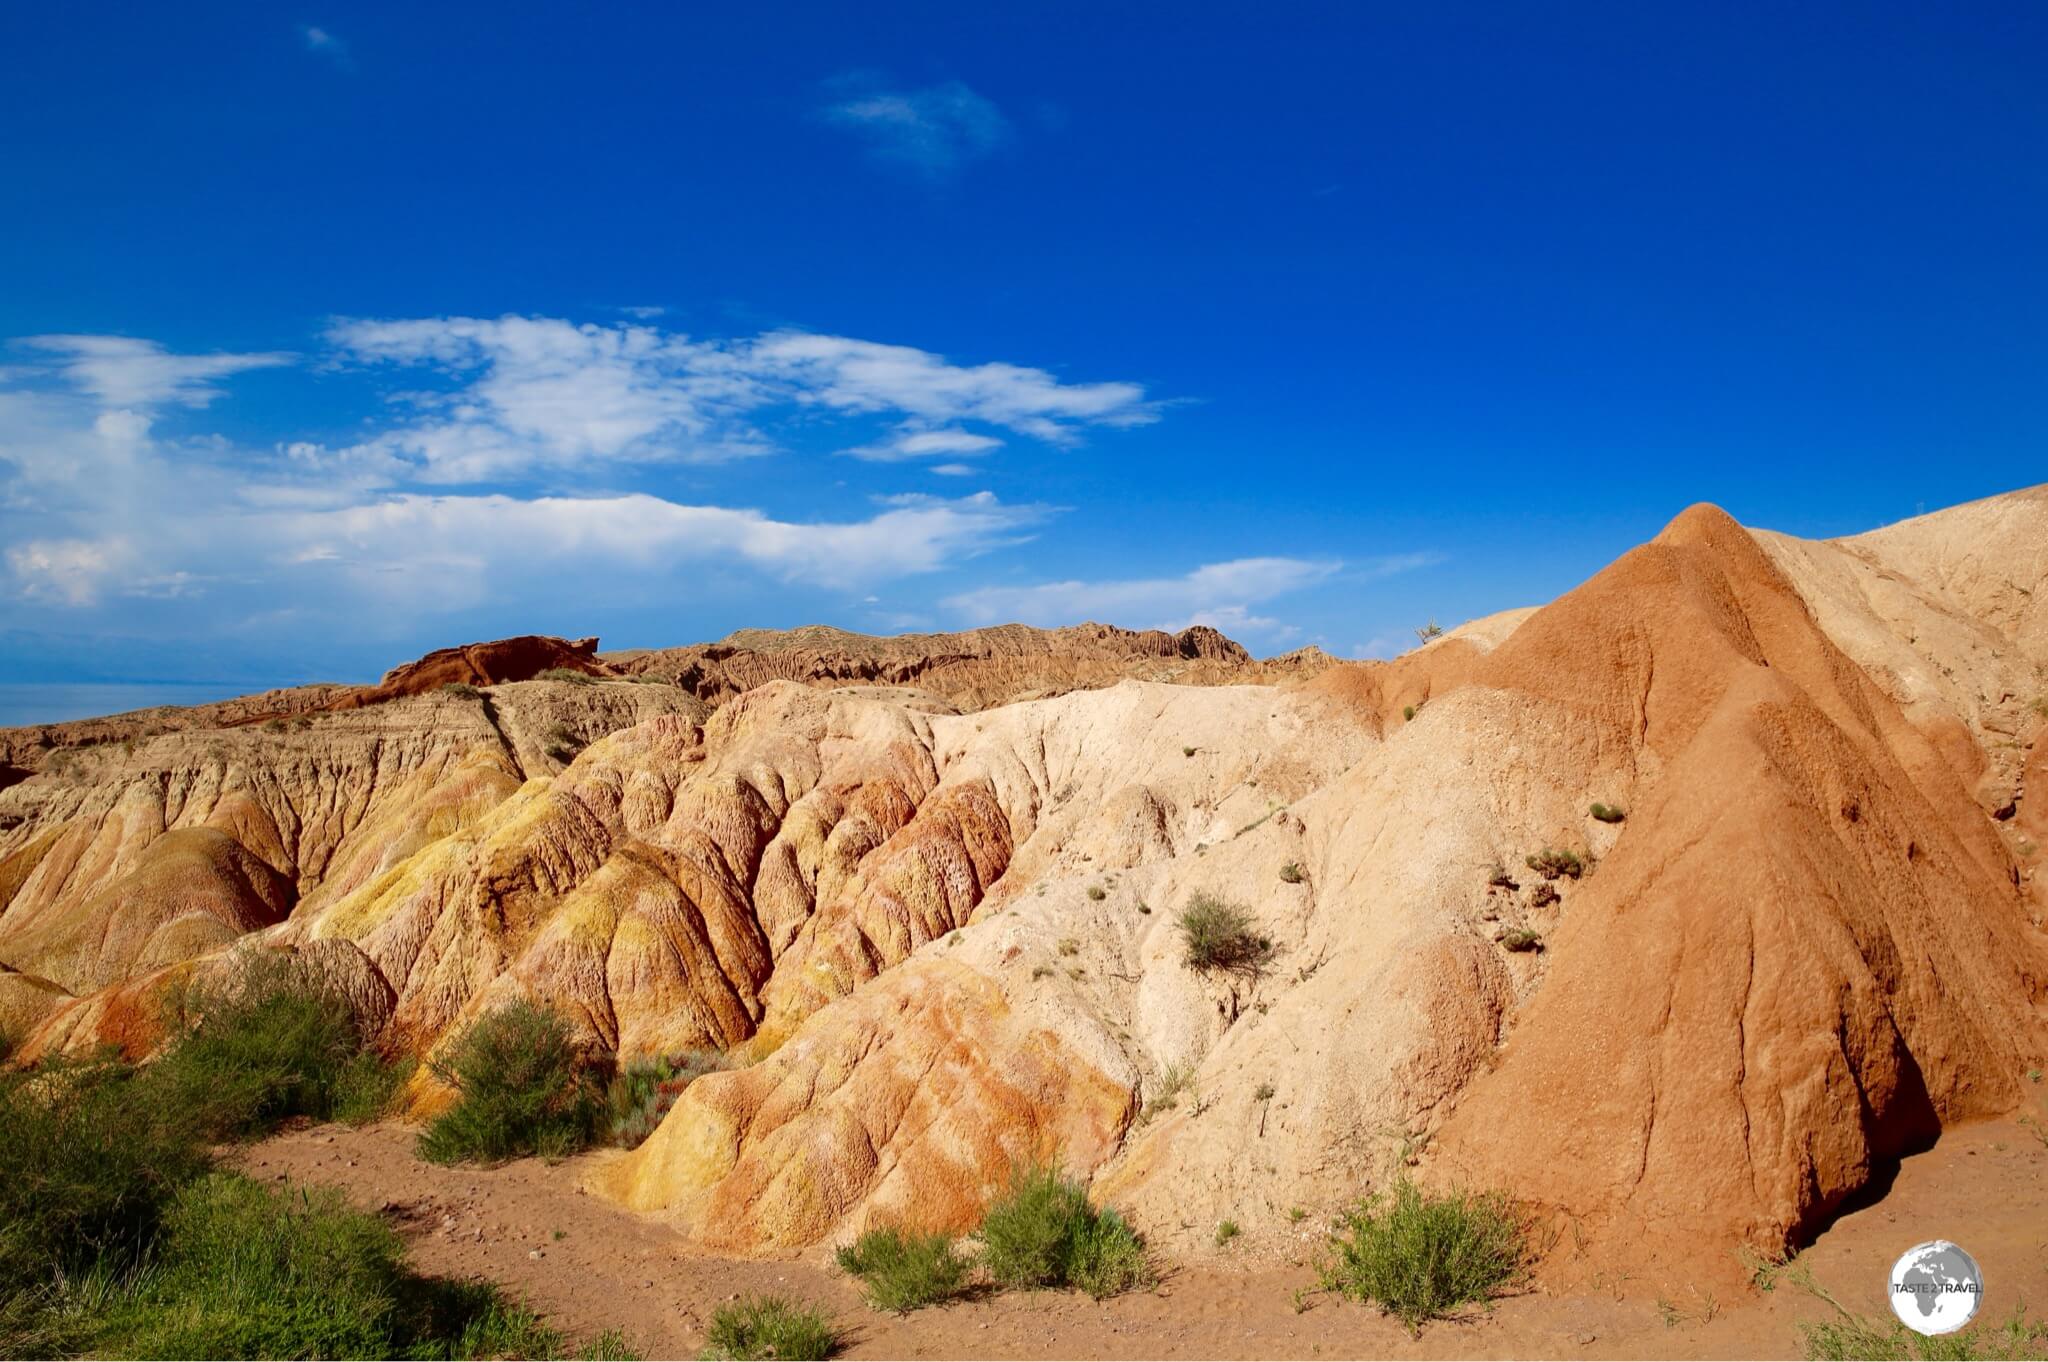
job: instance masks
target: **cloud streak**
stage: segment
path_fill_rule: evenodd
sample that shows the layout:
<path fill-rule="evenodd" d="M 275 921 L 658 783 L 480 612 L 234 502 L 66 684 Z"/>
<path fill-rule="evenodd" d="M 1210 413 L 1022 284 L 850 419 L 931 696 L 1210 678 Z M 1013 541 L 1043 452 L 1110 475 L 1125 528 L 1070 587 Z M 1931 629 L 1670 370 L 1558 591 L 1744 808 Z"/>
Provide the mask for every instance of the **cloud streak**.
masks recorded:
<path fill-rule="evenodd" d="M 205 407 L 220 394 L 215 381 L 244 371 L 290 364 L 294 356 L 280 352 L 235 354 L 178 355 L 155 342 L 116 336 L 59 334 L 28 337 L 20 343 L 55 356 L 54 366 L 70 381 L 108 407 L 147 408 L 176 403 L 191 407 Z"/>
<path fill-rule="evenodd" d="M 993 153 L 1012 137 L 1012 126 L 999 107 L 958 80 L 914 90 L 875 89 L 870 78 L 854 76 L 835 82 L 841 88 L 857 91 L 826 106 L 825 119 L 859 136 L 873 158 L 935 179 L 950 175 L 967 163 Z"/>

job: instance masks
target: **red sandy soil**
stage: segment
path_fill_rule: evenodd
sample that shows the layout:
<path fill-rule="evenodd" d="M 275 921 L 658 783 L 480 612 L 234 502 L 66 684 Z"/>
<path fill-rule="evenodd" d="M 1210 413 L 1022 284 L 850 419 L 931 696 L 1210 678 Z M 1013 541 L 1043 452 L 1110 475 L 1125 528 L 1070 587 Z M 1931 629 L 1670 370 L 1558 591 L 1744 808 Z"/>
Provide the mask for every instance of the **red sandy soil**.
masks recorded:
<path fill-rule="evenodd" d="M 1832 1318 L 1832 1307 L 1793 1284 L 1717 1297 L 1684 1281 L 1623 1277 L 1592 1293 L 1527 1292 L 1467 1321 L 1432 1323 L 1417 1339 L 1368 1308 L 1311 1294 L 1297 1312 L 1295 1294 L 1315 1281 L 1311 1267 L 1168 1270 L 1158 1290 L 1097 1303 L 1068 1292 L 993 1295 L 900 1318 L 874 1313 L 821 1253 L 793 1260 L 731 1260 L 692 1255 L 662 1221 L 623 1210 L 577 1189 L 600 1152 L 554 1167 L 532 1159 L 493 1169 L 439 1168 L 414 1158 L 412 1130 L 388 1124 L 360 1130 L 330 1125 L 289 1132 L 246 1149 L 242 1166 L 254 1177 L 336 1186 L 363 1208 L 380 1212 L 404 1235 L 417 1269 L 442 1276 L 489 1278 L 525 1300 L 580 1343 L 613 1326 L 649 1357 L 696 1356 L 713 1310 L 739 1293 L 775 1292 L 820 1303 L 848 1330 L 850 1357 L 1648 1357 L 1765 1358 L 1802 1356 L 1800 1322 Z M 1849 1308 L 1884 1321 L 1887 1270 L 1899 1253 L 1923 1239 L 1952 1238 L 1978 1259 L 1987 1280 L 1980 1320 L 2001 1320 L 2019 1305 L 2048 1309 L 2048 1144 L 2033 1126 L 1999 1120 L 1953 1129 L 1930 1151 L 1907 1159 L 1883 1198 L 1841 1217 L 1801 1257 L 1816 1281 Z M 1314 1233 L 1304 1233 L 1304 1261 L 1313 1255 Z"/>

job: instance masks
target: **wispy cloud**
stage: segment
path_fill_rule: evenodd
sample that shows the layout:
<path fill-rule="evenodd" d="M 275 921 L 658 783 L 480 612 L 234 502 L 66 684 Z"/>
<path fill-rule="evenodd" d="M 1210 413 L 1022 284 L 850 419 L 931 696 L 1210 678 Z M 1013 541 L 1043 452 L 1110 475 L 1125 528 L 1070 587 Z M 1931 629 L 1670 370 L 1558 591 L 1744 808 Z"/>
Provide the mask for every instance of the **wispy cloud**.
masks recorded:
<path fill-rule="evenodd" d="M 299 32 L 304 49 L 308 52 L 325 57 L 334 63 L 338 69 L 346 71 L 354 69 L 353 57 L 348 44 L 329 30 L 318 26 L 301 25 Z"/>
<path fill-rule="evenodd" d="M 214 381 L 239 372 L 291 363 L 294 356 L 282 352 L 187 355 L 174 354 L 152 341 L 101 335 L 45 335 L 25 338 L 21 343 L 56 356 L 54 365 L 65 377 L 109 407 L 150 407 L 173 403 L 202 408 L 219 395 Z"/>
<path fill-rule="evenodd" d="M 348 361 L 429 369 L 453 384 L 441 391 L 410 394 L 411 418 L 343 454 L 349 461 L 432 482 L 460 484 L 605 463 L 714 462 L 769 452 L 776 443 L 760 424 L 780 409 L 846 418 L 882 417 L 896 423 L 887 435 L 846 452 L 879 461 L 973 457 L 1001 447 L 1001 438 L 963 428 L 969 422 L 1063 445 L 1075 442 L 1086 426 L 1127 427 L 1158 420 L 1159 408 L 1138 384 L 1063 382 L 1046 370 L 1006 363 L 959 365 L 917 348 L 788 330 L 740 340 L 701 340 L 643 325 L 598 326 L 548 318 L 341 320 L 327 336 Z"/>
<path fill-rule="evenodd" d="M 885 440 L 843 451 L 849 455 L 873 462 L 897 462 L 929 457 L 972 457 L 1000 448 L 1003 442 L 996 438 L 955 429 L 922 430 L 913 428 L 895 433 Z M 964 467 L 955 463 L 948 467 Z"/>
<path fill-rule="evenodd" d="M 999 148 L 1013 134 L 1010 122 L 995 104 L 957 80 L 915 90 L 893 90 L 877 86 L 872 76 L 855 74 L 833 82 L 838 97 L 825 110 L 826 119 L 859 135 L 875 158 L 934 177 L 942 177 Z"/>
<path fill-rule="evenodd" d="M 1232 632 L 1284 639 L 1295 631 L 1275 618 L 1254 612 L 1255 606 L 1324 581 L 1344 567 L 1342 562 L 1263 556 L 1205 565 L 1179 577 L 1089 581 L 1071 580 L 1018 587 L 988 587 L 950 597 L 943 604 L 973 624 L 1017 622 L 1051 627 L 1100 620 L 1177 630 L 1193 624 L 1206 624 Z"/>

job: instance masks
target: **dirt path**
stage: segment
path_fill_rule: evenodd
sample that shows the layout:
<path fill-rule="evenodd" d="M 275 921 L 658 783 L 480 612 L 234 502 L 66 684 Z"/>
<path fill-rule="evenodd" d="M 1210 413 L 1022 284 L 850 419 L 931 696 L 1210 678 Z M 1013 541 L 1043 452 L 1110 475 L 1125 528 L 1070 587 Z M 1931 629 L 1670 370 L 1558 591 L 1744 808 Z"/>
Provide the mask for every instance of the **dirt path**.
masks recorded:
<path fill-rule="evenodd" d="M 287 1133 L 247 1149 L 243 1166 L 252 1176 L 338 1186 L 359 1206 L 384 1214 L 405 1235 L 416 1267 L 436 1275 L 488 1277 L 525 1299 L 578 1342 L 619 1326 L 649 1357 L 695 1357 L 712 1311 L 735 1294 L 774 1291 L 821 1303 L 850 1330 L 852 1357 L 1660 1357 L 1799 1357 L 1799 1320 L 1827 1318 L 1830 1308 L 1803 1290 L 1725 1293 L 1717 1301 L 1682 1282 L 1624 1281 L 1614 1294 L 1525 1294 L 1470 1323 L 1433 1324 L 1418 1340 L 1365 1308 L 1316 1297 L 1297 1314 L 1294 1293 L 1313 1279 L 1306 1267 L 1223 1273 L 1205 1266 L 1172 1272 L 1157 1291 L 1099 1303 L 1065 1293 L 1003 1294 L 899 1318 L 872 1313 L 821 1254 L 788 1261 L 734 1261 L 689 1255 L 669 1227 L 577 1191 L 584 1160 L 554 1167 L 532 1160 L 490 1170 L 441 1168 L 414 1159 L 411 1131 L 391 1125 L 358 1130 L 332 1126 Z M 1934 1150 L 1907 1161 L 1884 1200 L 1844 1217 L 1803 1256 L 1817 1280 L 1851 1308 L 1884 1317 L 1884 1275 L 1900 1251 L 1926 1238 L 1953 1238 L 1977 1258 L 1988 1279 L 1982 1317 L 2001 1318 L 2024 1300 L 2037 1317 L 2048 1308 L 2048 1150 L 2031 1129 L 2000 1121 L 1950 1132 Z"/>

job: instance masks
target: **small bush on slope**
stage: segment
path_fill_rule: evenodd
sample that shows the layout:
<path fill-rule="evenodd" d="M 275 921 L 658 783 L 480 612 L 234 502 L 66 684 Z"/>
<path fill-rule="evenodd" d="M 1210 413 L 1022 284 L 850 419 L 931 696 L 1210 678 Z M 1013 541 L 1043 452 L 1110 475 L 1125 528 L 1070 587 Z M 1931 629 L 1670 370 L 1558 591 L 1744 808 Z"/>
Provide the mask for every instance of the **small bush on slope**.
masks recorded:
<path fill-rule="evenodd" d="M 1139 1238 L 1115 1211 L 1098 1211 L 1090 1204 L 1084 1187 L 1041 1165 L 1015 1169 L 1005 1196 L 987 1211 L 980 1231 L 984 1266 L 999 1285 L 1015 1288 L 1076 1287 L 1099 1299 L 1141 1286 L 1152 1278 Z"/>
<path fill-rule="evenodd" d="M 1192 894 L 1179 920 L 1189 968 L 1233 972 L 1256 972 L 1273 952 L 1272 941 L 1256 932 L 1251 915 L 1242 907 L 1222 900 L 1205 892 Z"/>
<path fill-rule="evenodd" d="M 876 1309 L 904 1313 L 958 1296 L 973 1265 L 971 1260 L 957 1252 L 951 1236 L 942 1233 L 920 1234 L 889 1227 L 868 1230 L 854 1243 L 839 1249 L 836 1259 L 840 1269 L 861 1280 L 869 1303 Z"/>
<path fill-rule="evenodd" d="M 719 1308 L 714 1315 L 704 1350 L 705 1358 L 752 1362 L 756 1359 L 776 1359 L 780 1362 L 811 1362 L 830 1357 L 842 1345 L 838 1332 L 823 1312 L 814 1306 L 796 1304 L 777 1296 L 751 1297 Z"/>
<path fill-rule="evenodd" d="M 455 1104 L 435 1119 L 419 1137 L 419 1154 L 432 1162 L 497 1161 L 532 1154 L 559 1159 L 589 1144 L 595 1128 L 598 1104 L 589 1078 L 579 1061 L 566 1021 L 533 1002 L 518 1000 L 478 1018 L 431 1068 L 458 1093 Z"/>
<path fill-rule="evenodd" d="M 1462 1193 L 1431 1196 L 1404 1179 L 1388 1194 L 1361 1203 L 1339 1219 L 1322 1272 L 1323 1288 L 1377 1305 L 1400 1318 L 1411 1331 L 1466 1304 L 1484 1302 L 1519 1277 L 1525 1261 L 1521 1229 L 1503 1196 Z"/>
<path fill-rule="evenodd" d="M 695 1049 L 675 1055 L 636 1060 L 615 1076 L 607 1086 L 606 1101 L 610 1139 L 621 1148 L 635 1148 L 651 1135 L 688 1085 L 698 1077 L 730 1067 L 727 1055 L 717 1050 Z"/>
<path fill-rule="evenodd" d="M 544 670 L 537 675 L 536 679 L 585 686 L 594 684 L 593 678 L 585 673 L 569 668 L 557 667 Z"/>
<path fill-rule="evenodd" d="M 1562 875 L 1575 880 L 1580 878 L 1585 868 L 1585 861 L 1575 851 L 1546 848 L 1542 852 L 1525 857 L 1525 864 L 1542 875 L 1547 880 L 1555 880 Z"/>

